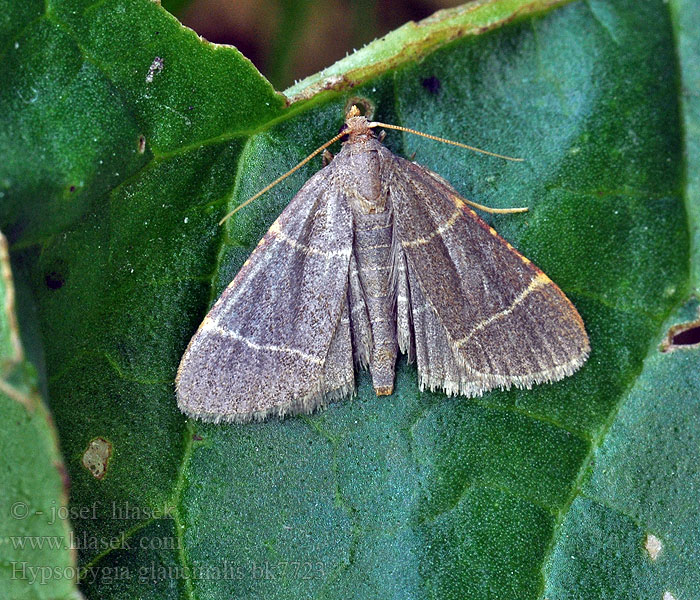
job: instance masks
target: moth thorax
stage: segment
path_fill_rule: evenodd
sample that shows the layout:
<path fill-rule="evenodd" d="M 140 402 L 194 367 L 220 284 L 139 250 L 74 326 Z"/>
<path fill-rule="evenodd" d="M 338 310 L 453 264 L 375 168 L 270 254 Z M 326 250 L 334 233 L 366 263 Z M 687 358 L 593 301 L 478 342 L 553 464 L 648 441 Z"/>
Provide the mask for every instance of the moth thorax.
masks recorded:
<path fill-rule="evenodd" d="M 361 143 L 343 149 L 346 153 L 346 159 L 341 162 L 348 167 L 343 174 L 343 186 L 350 199 L 355 211 L 365 214 L 372 214 L 384 212 L 387 206 L 388 187 L 383 176 L 382 161 L 378 153 L 368 144 Z"/>

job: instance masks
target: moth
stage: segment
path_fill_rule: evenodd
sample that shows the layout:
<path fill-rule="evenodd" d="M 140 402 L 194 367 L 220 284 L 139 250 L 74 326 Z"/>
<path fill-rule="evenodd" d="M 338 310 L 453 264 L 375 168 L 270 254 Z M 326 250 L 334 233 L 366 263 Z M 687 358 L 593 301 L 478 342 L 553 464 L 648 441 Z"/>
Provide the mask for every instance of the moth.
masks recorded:
<path fill-rule="evenodd" d="M 557 381 L 575 372 L 585 361 L 591 349 L 582 319 L 571 302 L 546 275 L 484 222 L 464 199 L 438 174 L 392 153 L 373 132 L 379 123 L 371 122 L 354 107 L 347 113 L 344 130 L 303 162 L 340 137 L 345 136 L 341 151 L 306 183 L 279 216 L 194 334 L 181 360 L 176 380 L 178 406 L 186 415 L 208 421 L 241 423 L 310 412 L 355 392 L 355 367 L 369 369 L 377 396 L 393 393 L 396 358 L 400 351 L 416 364 L 420 389 L 441 390 L 448 395 L 479 396 L 492 388 L 529 388 L 538 383 Z"/>

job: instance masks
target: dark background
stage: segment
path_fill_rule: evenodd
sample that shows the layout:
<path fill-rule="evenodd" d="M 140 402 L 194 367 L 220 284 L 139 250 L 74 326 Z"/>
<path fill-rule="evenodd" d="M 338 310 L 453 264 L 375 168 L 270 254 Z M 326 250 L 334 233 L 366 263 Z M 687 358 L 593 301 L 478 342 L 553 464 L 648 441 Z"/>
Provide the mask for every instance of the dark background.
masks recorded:
<path fill-rule="evenodd" d="M 465 0 L 381 0 L 377 2 L 363 0 L 162 0 L 163 6 L 177 17 L 183 24 L 193 29 L 208 41 L 236 46 L 268 78 L 276 89 L 283 90 L 295 81 L 317 72 L 371 41 L 393 30 L 410 20 L 420 20 L 440 9 L 463 4 Z"/>

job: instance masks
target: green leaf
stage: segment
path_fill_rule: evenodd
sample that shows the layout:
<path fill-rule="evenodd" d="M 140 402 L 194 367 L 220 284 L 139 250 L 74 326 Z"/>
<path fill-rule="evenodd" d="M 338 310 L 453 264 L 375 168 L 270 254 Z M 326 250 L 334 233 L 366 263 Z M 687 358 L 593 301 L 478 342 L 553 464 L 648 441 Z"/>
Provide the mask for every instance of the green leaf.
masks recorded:
<path fill-rule="evenodd" d="M 693 597 L 700 588 L 700 541 L 698 491 L 700 487 L 699 455 L 700 389 L 698 352 L 680 349 L 667 353 L 658 352 L 656 343 L 645 361 L 641 372 L 627 394 L 606 436 L 597 449 L 590 477 L 563 518 L 547 571 L 546 598 L 593 597 L 613 596 L 620 599 L 646 597 L 661 597 L 666 590 L 675 598 Z M 673 313 L 663 328 L 698 319 L 699 301 L 693 300 Z"/>
<path fill-rule="evenodd" d="M 0 430 L 0 556 L 0 597 L 10 599 L 41 599 L 66 600 L 78 597 L 75 586 L 77 571 L 74 554 L 70 549 L 71 539 L 65 467 L 58 451 L 56 435 L 51 419 L 36 389 L 36 375 L 34 369 L 25 359 L 19 336 L 15 311 L 15 293 L 6 238 L 0 234 L 0 356 L 0 418 L 3 424 Z"/>
<path fill-rule="evenodd" d="M 289 106 L 235 49 L 211 46 L 183 28 L 156 4 L 146 0 L 64 1 L 13 4 L 5 0 L 0 27 L 2 128 L 0 132 L 0 223 L 11 240 L 13 267 L 28 293 L 19 307 L 23 334 L 39 341 L 27 348 L 46 387 L 71 477 L 71 508 L 95 507 L 95 518 L 74 518 L 84 594 L 90 598 L 375 598 L 629 598 L 696 597 L 700 592 L 698 577 L 699 362 L 697 346 L 660 354 L 659 346 L 671 324 L 692 321 L 697 313 L 700 132 L 698 17 L 690 1 L 593 0 L 568 4 L 518 1 L 474 3 L 404 27 L 285 93 L 298 100 Z M 556 384 L 465 399 L 418 391 L 415 366 L 400 362 L 394 396 L 376 398 L 366 373 L 358 374 L 358 396 L 316 415 L 242 426 L 204 425 L 184 419 L 175 406 L 173 379 L 182 352 L 201 319 L 291 197 L 321 163 L 314 160 L 219 229 L 217 219 L 339 131 L 346 103 L 355 96 L 371 102 L 375 118 L 527 159 L 517 165 L 390 131 L 385 142 L 392 150 L 440 173 L 468 198 L 495 207 L 530 206 L 527 215 L 487 215 L 487 221 L 557 282 L 581 312 L 592 341 L 592 356 L 578 374 Z"/>

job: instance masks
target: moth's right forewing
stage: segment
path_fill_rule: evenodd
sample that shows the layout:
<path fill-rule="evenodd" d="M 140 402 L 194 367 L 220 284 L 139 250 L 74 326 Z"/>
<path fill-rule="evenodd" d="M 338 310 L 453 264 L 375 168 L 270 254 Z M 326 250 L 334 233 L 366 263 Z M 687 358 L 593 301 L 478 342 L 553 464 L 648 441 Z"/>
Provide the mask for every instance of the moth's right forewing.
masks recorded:
<path fill-rule="evenodd" d="M 347 311 L 348 270 L 352 247 L 352 217 L 350 208 L 333 168 L 329 166 L 308 181 L 268 231 L 243 267 L 215 304 L 192 339 L 181 361 L 177 379 L 178 406 L 187 415 L 209 421 L 241 422 L 310 411 L 332 399 L 346 395 L 354 389 L 353 359 Z"/>
<path fill-rule="evenodd" d="M 588 338 L 578 312 L 555 284 L 539 269 L 514 249 L 465 205 L 454 189 L 427 169 L 395 156 L 397 168 L 393 178 L 391 191 L 397 234 L 406 257 L 410 283 L 420 291 L 412 299 L 421 382 L 432 387 L 442 387 L 448 392 L 474 395 L 495 387 L 529 387 L 535 383 L 555 381 L 574 372 L 585 361 L 589 351 Z M 444 341 L 450 346 L 451 354 L 429 348 L 430 344 L 439 345 Z M 416 314 L 422 298 L 431 312 L 428 316 Z M 452 358 L 459 367 L 459 374 L 455 376 Z M 427 357 L 421 370 L 421 352 Z M 420 334 L 427 338 L 420 349 Z M 432 334 L 438 321 L 442 329 Z"/>

